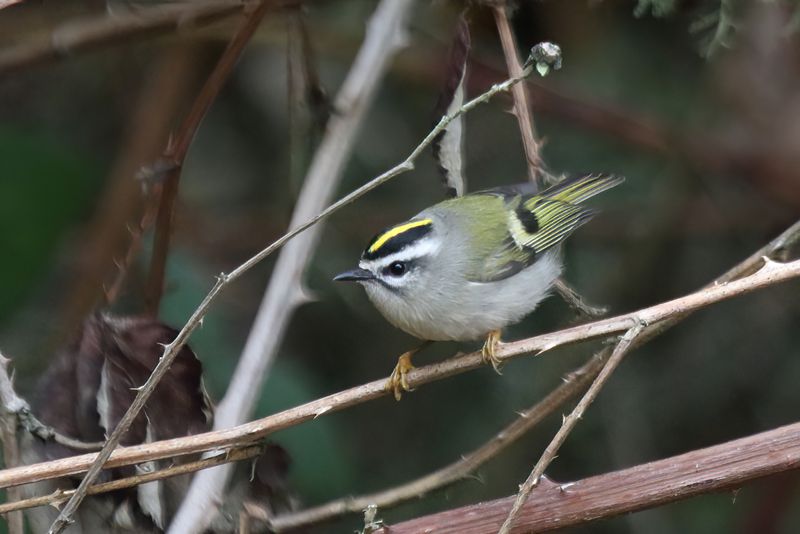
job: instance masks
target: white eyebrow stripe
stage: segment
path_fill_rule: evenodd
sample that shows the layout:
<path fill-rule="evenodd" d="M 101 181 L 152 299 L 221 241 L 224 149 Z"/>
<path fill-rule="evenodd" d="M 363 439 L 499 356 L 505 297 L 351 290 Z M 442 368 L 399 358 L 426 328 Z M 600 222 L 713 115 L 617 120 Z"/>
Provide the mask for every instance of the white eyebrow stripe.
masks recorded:
<path fill-rule="evenodd" d="M 361 260 L 358 267 L 375 272 L 382 266 L 387 266 L 393 262 L 399 260 L 407 261 L 433 254 L 439 250 L 440 244 L 437 240 L 430 238 L 424 238 L 412 244 L 397 252 L 390 255 L 373 260 Z"/>

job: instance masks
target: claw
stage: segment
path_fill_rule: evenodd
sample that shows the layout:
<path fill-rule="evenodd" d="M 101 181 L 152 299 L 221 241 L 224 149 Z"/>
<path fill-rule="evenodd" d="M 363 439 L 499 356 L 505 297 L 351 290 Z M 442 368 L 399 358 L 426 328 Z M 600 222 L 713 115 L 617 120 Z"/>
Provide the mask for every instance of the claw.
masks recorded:
<path fill-rule="evenodd" d="M 385 387 L 387 391 L 392 391 L 397 402 L 401 400 L 403 390 L 406 391 L 412 391 L 407 381 L 407 373 L 414 368 L 411 358 L 419 349 L 416 349 L 405 353 L 400 356 L 397 363 L 390 376 Z"/>
<path fill-rule="evenodd" d="M 500 370 L 502 363 L 502 361 L 496 357 L 496 350 L 501 342 L 501 330 L 494 330 L 488 334 L 481 351 L 483 363 L 490 363 L 498 374 L 502 374 Z"/>

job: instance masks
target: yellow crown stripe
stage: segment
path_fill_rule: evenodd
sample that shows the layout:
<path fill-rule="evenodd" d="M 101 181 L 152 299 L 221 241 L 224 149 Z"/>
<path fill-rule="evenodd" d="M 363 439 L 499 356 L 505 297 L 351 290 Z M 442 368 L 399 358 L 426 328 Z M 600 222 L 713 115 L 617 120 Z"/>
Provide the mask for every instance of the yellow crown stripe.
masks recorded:
<path fill-rule="evenodd" d="M 370 246 L 369 251 L 370 253 L 374 253 L 390 239 L 405 232 L 418 227 L 432 224 L 432 219 L 421 219 L 423 220 L 414 221 L 397 226 L 387 231 L 383 234 Z"/>

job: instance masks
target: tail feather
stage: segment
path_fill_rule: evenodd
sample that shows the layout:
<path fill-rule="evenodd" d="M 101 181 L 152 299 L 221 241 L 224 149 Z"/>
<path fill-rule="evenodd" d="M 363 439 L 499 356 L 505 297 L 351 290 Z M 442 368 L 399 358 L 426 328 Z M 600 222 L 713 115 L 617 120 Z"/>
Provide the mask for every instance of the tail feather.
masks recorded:
<path fill-rule="evenodd" d="M 537 196 L 574 204 L 581 203 L 589 198 L 621 184 L 625 178 L 621 176 L 602 174 L 591 174 L 567 179 L 549 188 Z"/>

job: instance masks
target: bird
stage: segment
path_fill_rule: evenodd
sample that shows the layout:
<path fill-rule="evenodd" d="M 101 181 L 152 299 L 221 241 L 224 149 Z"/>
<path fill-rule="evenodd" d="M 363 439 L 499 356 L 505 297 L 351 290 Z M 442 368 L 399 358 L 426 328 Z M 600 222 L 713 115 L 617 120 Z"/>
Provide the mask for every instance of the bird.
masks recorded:
<path fill-rule="evenodd" d="M 597 210 L 582 206 L 582 202 L 623 182 L 624 177 L 608 174 L 589 174 L 566 179 L 540 192 L 530 183 L 499 187 L 445 200 L 425 209 L 408 220 L 382 230 L 371 239 L 361 255 L 357 268 L 343 272 L 334 277 L 334 281 L 355 282 L 363 286 L 370 301 L 391 324 L 423 341 L 423 345 L 400 356 L 386 386 L 399 401 L 403 391 L 410 391 L 406 375 L 414 367 L 410 358 L 430 341 L 485 341 L 481 351 L 483 361 L 498 370 L 500 362 L 495 355 L 503 329 L 530 314 L 549 293 L 562 271 L 561 245 L 567 237 L 597 214 Z"/>

